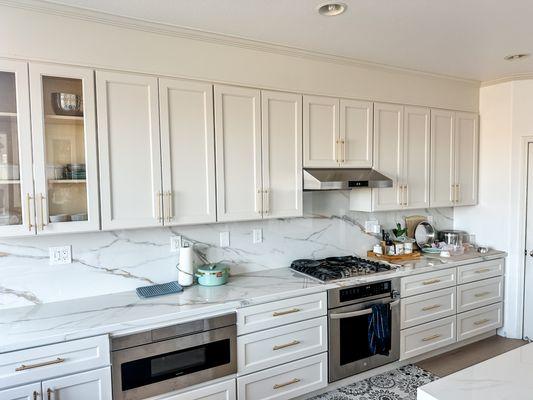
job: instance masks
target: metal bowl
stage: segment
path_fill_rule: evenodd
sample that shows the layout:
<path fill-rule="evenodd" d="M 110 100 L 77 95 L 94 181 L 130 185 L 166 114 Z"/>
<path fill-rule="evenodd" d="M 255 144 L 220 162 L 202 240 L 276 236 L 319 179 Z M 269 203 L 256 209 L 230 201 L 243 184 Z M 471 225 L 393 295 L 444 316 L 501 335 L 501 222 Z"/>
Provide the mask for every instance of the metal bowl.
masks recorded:
<path fill-rule="evenodd" d="M 425 221 L 423 221 L 416 226 L 414 234 L 417 245 L 422 249 L 424 246 L 431 245 L 435 241 L 436 235 L 435 230 L 431 224 Z"/>
<path fill-rule="evenodd" d="M 52 93 L 52 104 L 54 111 L 57 115 L 82 116 L 83 114 L 83 104 L 82 97 L 78 95 L 69 93 L 59 93 L 55 92 L 57 93 Z"/>

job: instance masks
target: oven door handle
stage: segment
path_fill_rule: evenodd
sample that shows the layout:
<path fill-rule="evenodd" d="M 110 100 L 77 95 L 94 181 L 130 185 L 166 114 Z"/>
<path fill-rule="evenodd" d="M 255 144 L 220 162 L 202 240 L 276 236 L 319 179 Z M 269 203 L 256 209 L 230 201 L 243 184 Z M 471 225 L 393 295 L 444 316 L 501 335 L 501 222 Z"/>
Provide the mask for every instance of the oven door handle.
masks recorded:
<path fill-rule="evenodd" d="M 330 316 L 331 319 L 342 319 L 360 316 L 372 314 L 372 310 L 371 308 L 367 308 L 362 310 L 350 312 L 342 313 L 331 313 Z M 388 303 L 391 309 L 399 304 L 400 300 L 396 300 Z"/>

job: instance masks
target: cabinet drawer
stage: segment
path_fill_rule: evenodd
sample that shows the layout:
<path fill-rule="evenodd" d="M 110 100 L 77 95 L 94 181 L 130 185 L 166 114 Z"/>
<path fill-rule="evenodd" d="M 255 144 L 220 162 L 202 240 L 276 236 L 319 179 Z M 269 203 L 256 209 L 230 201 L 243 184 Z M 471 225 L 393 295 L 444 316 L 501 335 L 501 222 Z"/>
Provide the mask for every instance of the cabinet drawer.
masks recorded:
<path fill-rule="evenodd" d="M 253 306 L 240 309 L 237 312 L 237 333 L 240 335 L 304 320 L 319 317 L 327 314 L 327 294 L 324 292 L 316 294 Z"/>
<path fill-rule="evenodd" d="M 456 285 L 456 268 L 449 268 L 442 270 L 433 272 L 410 276 L 401 279 L 401 298 L 424 293 L 431 292 L 436 290 L 454 286 Z"/>
<path fill-rule="evenodd" d="M 327 386 L 327 352 L 314 356 L 277 367 L 269 369 L 245 376 L 237 379 L 238 400 L 284 400 L 293 398 Z"/>
<path fill-rule="evenodd" d="M 463 284 L 503 275 L 504 262 L 504 258 L 477 263 L 461 266 L 457 268 L 458 272 L 457 273 L 458 284 Z"/>
<path fill-rule="evenodd" d="M 327 351 L 327 316 L 317 318 L 283 326 L 238 337 L 237 343 L 238 349 L 238 368 L 239 374 L 245 374 L 263 369 L 268 368 Z"/>
<path fill-rule="evenodd" d="M 176 394 L 170 394 L 151 398 L 150 400 L 236 400 L 236 383 L 235 379 L 229 379 L 231 380 L 224 381 L 199 388 Z"/>
<path fill-rule="evenodd" d="M 457 288 L 458 306 L 457 308 L 459 313 L 502 301 L 503 295 L 503 277 L 497 277 L 458 286 Z"/>
<path fill-rule="evenodd" d="M 452 344 L 456 341 L 456 317 L 452 316 L 432 322 L 407 329 L 401 331 L 400 336 L 400 342 L 401 360 L 406 359 Z"/>
<path fill-rule="evenodd" d="M 433 292 L 409 297 L 401 300 L 401 329 L 407 328 L 441 318 L 450 316 L 456 314 L 456 288 L 452 287 Z"/>
<path fill-rule="evenodd" d="M 503 311 L 502 302 L 460 314 L 457 315 L 457 336 L 458 340 L 464 340 L 475 336 L 502 327 L 502 315 Z"/>
<path fill-rule="evenodd" d="M 55 377 L 98 368 L 110 365 L 110 352 L 108 335 L 100 336 L 39 347 L 3 354 L 0 358 L 0 387 L 14 386 Z"/>

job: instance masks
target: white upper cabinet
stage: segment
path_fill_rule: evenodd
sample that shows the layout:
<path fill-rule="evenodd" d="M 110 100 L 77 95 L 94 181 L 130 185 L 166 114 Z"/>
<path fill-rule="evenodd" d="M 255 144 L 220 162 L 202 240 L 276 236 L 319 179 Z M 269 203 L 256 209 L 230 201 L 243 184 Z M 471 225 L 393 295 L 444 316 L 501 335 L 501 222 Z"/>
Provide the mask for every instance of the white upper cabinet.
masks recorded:
<path fill-rule="evenodd" d="M 304 159 L 303 164 L 305 168 L 339 167 L 340 154 L 339 121 L 339 100 L 335 98 L 314 96 L 303 96 Z"/>
<path fill-rule="evenodd" d="M 405 106 L 404 109 L 403 154 L 403 164 L 401 178 L 402 189 L 400 189 L 401 198 L 400 201 L 402 208 L 417 209 L 429 207 L 430 140 L 430 113 L 429 108 Z"/>
<path fill-rule="evenodd" d="M 159 82 L 163 191 L 163 212 L 165 225 L 171 225 L 216 222 L 214 124 L 213 119 L 213 97 L 211 84 L 161 78 Z"/>
<path fill-rule="evenodd" d="M 214 86 L 215 102 L 216 164 L 217 190 L 217 213 L 219 221 L 232 221 L 258 219 L 262 217 L 263 199 L 263 193 L 261 171 L 261 116 L 260 91 L 255 89 L 219 85 Z"/>
<path fill-rule="evenodd" d="M 163 196 L 161 184 L 160 135 L 159 128 L 158 91 L 157 78 L 148 76 L 98 71 L 96 77 L 98 117 L 98 129 L 100 164 L 102 229 L 113 229 L 156 226 L 162 224 L 163 214 Z"/>
<path fill-rule="evenodd" d="M 392 210 L 400 208 L 401 204 L 401 197 L 400 180 L 402 172 L 403 154 L 403 132 L 404 128 L 403 119 L 403 105 L 375 103 L 374 108 L 374 169 L 393 180 L 393 186 L 389 188 L 377 189 L 373 189 L 373 210 Z"/>
<path fill-rule="evenodd" d="M 430 201 L 431 207 L 473 205 L 477 204 L 478 178 L 478 118 L 477 114 L 432 109 L 431 148 L 431 192 Z"/>
<path fill-rule="evenodd" d="M 289 93 L 262 91 L 261 95 L 262 99 L 262 140 L 263 218 L 280 218 L 298 216 L 302 216 L 302 96 Z"/>
<path fill-rule="evenodd" d="M 0 236 L 30 235 L 35 233 L 34 200 L 30 112 L 27 64 L 23 62 L 0 60 Z"/>
<path fill-rule="evenodd" d="M 352 168 L 368 168 L 372 167 L 373 110 L 373 102 L 340 99 L 340 120 L 339 155 L 341 167 Z"/>

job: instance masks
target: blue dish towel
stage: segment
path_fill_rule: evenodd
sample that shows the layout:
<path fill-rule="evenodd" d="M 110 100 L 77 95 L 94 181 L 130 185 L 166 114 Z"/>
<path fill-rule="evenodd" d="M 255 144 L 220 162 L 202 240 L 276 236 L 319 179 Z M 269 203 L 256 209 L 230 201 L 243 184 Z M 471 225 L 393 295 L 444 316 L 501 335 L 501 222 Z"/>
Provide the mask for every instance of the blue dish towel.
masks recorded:
<path fill-rule="evenodd" d="M 389 304 L 374 304 L 372 307 L 372 311 L 368 318 L 368 344 L 371 356 L 377 354 L 389 356 L 390 348 L 390 327 L 389 322 L 391 313 Z"/>

